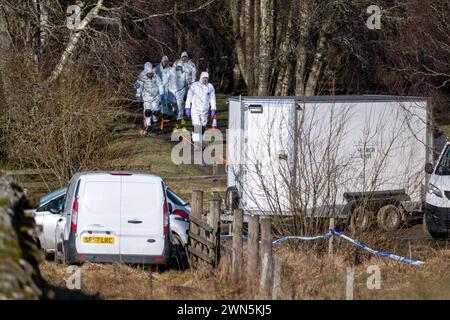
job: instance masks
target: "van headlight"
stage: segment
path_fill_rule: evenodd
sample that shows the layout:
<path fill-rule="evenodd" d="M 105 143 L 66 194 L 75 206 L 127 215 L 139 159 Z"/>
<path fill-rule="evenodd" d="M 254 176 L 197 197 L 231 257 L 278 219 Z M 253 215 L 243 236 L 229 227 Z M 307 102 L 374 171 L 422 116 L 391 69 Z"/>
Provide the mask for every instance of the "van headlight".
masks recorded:
<path fill-rule="evenodd" d="M 441 198 L 443 197 L 441 190 L 437 187 L 430 183 L 429 186 L 429 190 L 427 191 L 431 194 L 433 194 Z"/>

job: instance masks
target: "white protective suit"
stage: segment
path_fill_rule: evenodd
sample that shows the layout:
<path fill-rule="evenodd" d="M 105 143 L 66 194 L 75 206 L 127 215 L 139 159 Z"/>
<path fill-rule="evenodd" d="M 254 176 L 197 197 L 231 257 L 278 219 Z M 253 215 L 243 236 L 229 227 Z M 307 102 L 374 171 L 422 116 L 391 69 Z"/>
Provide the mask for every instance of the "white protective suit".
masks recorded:
<path fill-rule="evenodd" d="M 172 105 L 177 104 L 176 98 L 172 92 L 173 91 L 176 92 L 176 89 L 172 90 L 172 83 L 173 83 L 172 79 L 174 76 L 173 70 L 168 63 L 165 68 L 160 62 L 155 69 L 155 73 L 159 76 L 162 81 L 163 88 L 165 97 L 165 102 L 163 106 L 163 114 L 173 115 L 173 112 L 169 110 L 168 104 Z M 162 57 L 165 58 L 169 59 L 166 57 Z"/>
<path fill-rule="evenodd" d="M 208 72 L 202 72 L 201 76 L 199 81 L 192 84 L 188 92 L 186 103 L 186 108 L 191 110 L 191 117 L 194 128 L 193 141 L 196 142 L 200 142 L 202 138 L 202 134 L 199 133 L 200 130 L 203 134 L 203 129 L 206 125 L 208 120 L 208 112 L 211 105 L 211 110 L 216 110 L 216 101 L 215 90 L 212 84 L 208 83 L 206 84 L 202 84 L 201 81 L 204 77 L 209 78 Z"/>
<path fill-rule="evenodd" d="M 191 84 L 195 81 L 197 72 L 196 68 L 194 64 L 191 60 L 184 62 L 180 59 L 175 62 L 172 70 L 173 74 L 171 86 L 171 90 L 175 97 L 177 102 L 178 110 L 178 120 L 183 119 L 184 109 L 184 99 L 188 91 Z"/>
<path fill-rule="evenodd" d="M 136 96 L 141 96 L 144 103 L 144 115 L 145 123 L 147 126 L 151 125 L 151 121 L 156 122 L 159 120 L 156 115 L 160 110 L 160 96 L 164 94 L 164 89 L 160 77 L 155 73 L 151 64 L 147 62 L 137 81 L 137 89 Z M 149 73 L 153 73 L 153 77 L 151 79 L 146 75 Z"/>

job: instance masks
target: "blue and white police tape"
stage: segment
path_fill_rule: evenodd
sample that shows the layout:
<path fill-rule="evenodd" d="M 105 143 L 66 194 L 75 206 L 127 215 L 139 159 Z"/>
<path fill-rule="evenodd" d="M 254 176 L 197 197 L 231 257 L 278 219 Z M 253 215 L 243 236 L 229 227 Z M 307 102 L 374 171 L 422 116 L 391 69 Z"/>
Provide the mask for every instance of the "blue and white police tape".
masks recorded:
<path fill-rule="evenodd" d="M 381 256 L 390 258 L 391 259 L 405 263 L 415 265 L 419 265 L 424 264 L 424 262 L 419 260 L 413 259 L 408 258 L 399 256 L 382 251 L 375 250 L 368 247 L 353 239 L 333 229 L 332 228 L 331 232 L 336 235 L 344 239 L 353 243 L 359 247 L 373 254 Z"/>
<path fill-rule="evenodd" d="M 409 264 L 416 265 L 420 265 L 425 263 L 422 261 L 399 256 L 382 251 L 375 250 L 370 248 L 359 242 L 331 228 L 329 233 L 323 235 L 312 237 L 291 236 L 287 236 L 279 239 L 272 242 L 273 247 L 278 244 L 291 239 L 295 239 L 308 241 L 315 240 L 323 238 L 327 238 L 333 235 L 333 234 L 356 245 L 361 248 L 373 254 L 389 258 L 398 261 Z"/>
<path fill-rule="evenodd" d="M 294 239 L 308 241 L 316 240 L 318 239 L 330 237 L 332 234 L 330 231 L 328 234 L 311 237 L 299 236 L 289 236 L 283 237 L 279 239 L 272 242 L 272 244 L 273 246 L 288 240 Z"/>

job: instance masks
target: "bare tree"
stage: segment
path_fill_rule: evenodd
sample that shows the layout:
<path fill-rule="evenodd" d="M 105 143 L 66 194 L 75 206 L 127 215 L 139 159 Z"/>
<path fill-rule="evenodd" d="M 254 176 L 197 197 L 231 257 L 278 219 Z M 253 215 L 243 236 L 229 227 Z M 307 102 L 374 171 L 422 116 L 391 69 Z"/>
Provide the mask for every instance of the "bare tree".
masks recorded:
<path fill-rule="evenodd" d="M 274 93 L 278 95 L 287 95 L 293 93 L 300 96 L 305 95 L 314 95 L 318 87 L 321 74 L 324 72 L 324 64 L 331 61 L 328 57 L 330 44 L 327 35 L 340 28 L 341 24 L 334 14 L 334 3 L 310 1 L 281 1 L 235 0 L 230 3 L 230 9 L 233 20 L 233 31 L 235 35 L 235 45 L 237 57 L 242 74 L 248 88 L 249 94 L 270 95 Z"/>
<path fill-rule="evenodd" d="M 395 6 L 386 10 L 389 24 L 396 32 L 389 33 L 378 41 L 377 54 L 377 79 L 384 84 L 392 91 L 398 94 L 419 95 L 433 97 L 436 110 L 448 112 L 448 91 L 450 80 L 450 24 L 449 20 L 450 12 L 450 6 L 448 1 L 437 1 L 401 1 Z"/>

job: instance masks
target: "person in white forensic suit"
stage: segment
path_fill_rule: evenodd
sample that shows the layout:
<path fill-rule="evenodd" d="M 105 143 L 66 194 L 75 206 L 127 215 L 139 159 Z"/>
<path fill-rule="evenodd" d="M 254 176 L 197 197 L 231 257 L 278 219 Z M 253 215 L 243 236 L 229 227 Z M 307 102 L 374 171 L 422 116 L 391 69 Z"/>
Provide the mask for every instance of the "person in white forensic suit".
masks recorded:
<path fill-rule="evenodd" d="M 214 86 L 209 83 L 209 74 L 206 72 L 202 72 L 199 81 L 192 84 L 188 92 L 185 112 L 186 116 L 191 117 L 194 128 L 193 141 L 201 144 L 208 120 L 208 113 L 211 108 L 211 118 L 216 114 L 216 99 Z"/>
<path fill-rule="evenodd" d="M 196 80 L 196 76 L 197 72 L 195 64 L 190 60 L 187 52 L 183 52 L 180 59 L 174 62 L 173 69 L 173 74 L 172 91 L 176 99 L 178 108 L 178 113 L 177 120 L 183 120 L 184 110 L 184 99 L 192 83 Z M 181 124 L 184 125 L 184 123 Z"/>
<path fill-rule="evenodd" d="M 160 78 L 155 72 L 151 64 L 146 62 L 144 70 L 140 75 L 135 85 L 136 89 L 136 100 L 143 100 L 144 104 L 144 131 L 147 132 L 148 128 L 154 124 L 158 122 L 158 115 L 160 111 L 160 103 L 164 98 L 164 90 L 162 82 Z"/>
<path fill-rule="evenodd" d="M 172 117 L 175 113 L 172 111 L 171 106 L 176 106 L 177 102 L 175 97 L 172 92 L 177 90 L 171 90 L 172 88 L 171 86 L 173 82 L 172 79 L 174 76 L 173 70 L 169 63 L 169 59 L 167 56 L 163 56 L 160 63 L 155 68 L 155 73 L 159 76 L 162 81 L 164 91 L 164 95 L 165 99 L 161 101 L 162 107 L 162 113 Z"/>

